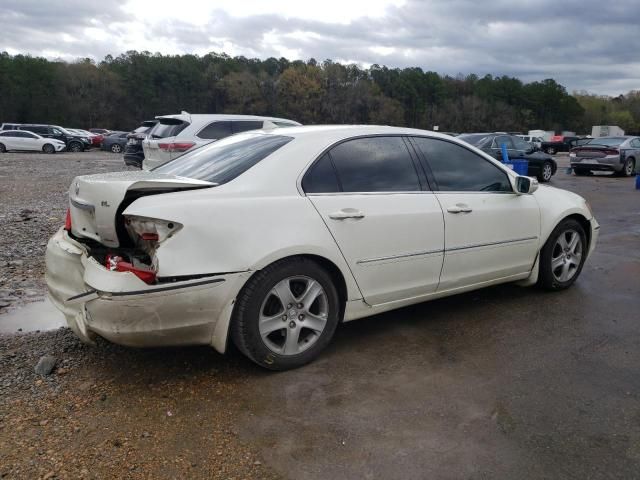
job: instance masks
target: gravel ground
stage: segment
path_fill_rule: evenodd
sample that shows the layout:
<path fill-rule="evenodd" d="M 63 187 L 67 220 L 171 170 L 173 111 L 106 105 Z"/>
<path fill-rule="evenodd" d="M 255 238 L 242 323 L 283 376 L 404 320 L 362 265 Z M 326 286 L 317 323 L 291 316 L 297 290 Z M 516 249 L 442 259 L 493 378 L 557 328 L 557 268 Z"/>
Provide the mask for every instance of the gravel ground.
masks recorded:
<path fill-rule="evenodd" d="M 234 355 L 223 357 L 209 348 L 146 350 L 125 349 L 102 341 L 95 347 L 84 346 L 66 327 L 50 332 L 0 336 L 0 479 L 97 478 L 276 478 L 257 455 L 240 440 L 234 425 L 237 413 L 250 405 L 247 398 L 238 398 L 237 390 L 252 370 L 244 360 Z M 64 222 L 68 186 L 76 175 L 125 169 L 121 156 L 103 152 L 86 152 L 77 154 L 0 154 L 0 303 L 0 314 L 23 304 L 42 299 L 44 295 L 44 253 L 47 240 Z M 43 376 L 35 373 L 34 368 L 43 355 L 52 355 L 57 360 L 53 373 Z"/>

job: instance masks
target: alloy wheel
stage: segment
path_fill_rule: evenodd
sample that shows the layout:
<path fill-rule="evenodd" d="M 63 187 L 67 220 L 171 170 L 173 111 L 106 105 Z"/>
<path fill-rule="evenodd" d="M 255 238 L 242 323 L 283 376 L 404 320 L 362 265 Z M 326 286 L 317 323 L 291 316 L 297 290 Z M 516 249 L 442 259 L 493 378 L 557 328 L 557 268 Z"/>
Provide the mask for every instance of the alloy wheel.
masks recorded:
<path fill-rule="evenodd" d="M 634 167 L 634 163 L 632 160 L 628 160 L 625 165 L 625 173 L 627 176 L 631 176 L 633 173 Z"/>
<path fill-rule="evenodd" d="M 553 248 L 551 264 L 551 269 L 554 277 L 557 281 L 566 282 L 572 279 L 576 274 L 580 266 L 583 252 L 583 247 L 581 238 L 579 233 L 572 229 L 568 229 L 560 234 Z"/>
<path fill-rule="evenodd" d="M 260 335 L 264 343 L 271 351 L 286 356 L 298 354 L 306 350 L 316 343 L 326 326 L 329 314 L 329 304 L 326 292 L 318 281 L 306 276 L 295 276 L 286 278 L 278 282 L 267 294 L 261 305 L 258 324 Z"/>
<path fill-rule="evenodd" d="M 543 165 L 543 170 L 542 174 L 544 181 L 548 181 L 551 179 L 552 175 L 552 166 L 547 163 Z"/>
<path fill-rule="evenodd" d="M 111 151 L 114 153 L 119 153 L 122 151 L 122 147 L 118 144 L 113 144 L 111 148 Z"/>

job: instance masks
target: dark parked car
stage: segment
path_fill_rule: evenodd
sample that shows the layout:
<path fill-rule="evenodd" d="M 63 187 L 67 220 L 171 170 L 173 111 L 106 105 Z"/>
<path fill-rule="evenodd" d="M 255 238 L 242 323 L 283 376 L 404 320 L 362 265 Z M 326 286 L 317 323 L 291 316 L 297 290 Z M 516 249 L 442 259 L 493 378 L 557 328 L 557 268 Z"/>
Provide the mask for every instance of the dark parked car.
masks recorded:
<path fill-rule="evenodd" d="M 56 139 L 65 142 L 68 151 L 77 152 L 83 151 L 91 147 L 91 140 L 86 136 L 85 136 L 71 132 L 62 127 L 54 125 L 38 124 L 21 124 L 16 128 L 19 130 L 27 130 L 46 138 Z"/>
<path fill-rule="evenodd" d="M 624 176 L 630 176 L 634 174 L 637 163 L 640 158 L 640 137 L 624 136 L 618 137 L 607 137 L 593 138 L 587 143 L 572 149 L 569 154 L 571 166 L 576 175 L 585 175 L 589 174 L 593 171 L 609 171 Z"/>
<path fill-rule="evenodd" d="M 494 133 L 476 133 L 472 134 L 464 134 L 456 137 L 482 150 L 502 162 L 502 156 L 501 145 L 506 143 L 508 154 L 510 159 L 523 159 L 528 160 L 528 176 L 534 176 L 541 182 L 548 182 L 555 173 L 557 169 L 557 165 L 555 161 L 550 155 L 537 151 L 536 147 L 520 138 L 513 135 L 500 134 Z"/>
<path fill-rule="evenodd" d="M 550 141 L 543 141 L 541 145 L 541 150 L 551 155 L 560 152 L 567 152 L 574 146 L 574 142 L 578 141 L 581 138 L 573 136 L 553 136 Z"/>
<path fill-rule="evenodd" d="M 110 151 L 114 153 L 121 153 L 124 151 L 127 140 L 128 132 L 117 132 L 112 134 L 111 134 L 104 137 L 101 148 L 104 150 Z"/>
<path fill-rule="evenodd" d="M 144 155 L 142 143 L 143 140 L 151 129 L 158 123 L 158 120 L 150 120 L 148 121 L 144 121 L 141 125 L 128 135 L 127 142 L 124 152 L 124 160 L 126 165 L 142 168 L 142 162 L 144 159 Z"/>

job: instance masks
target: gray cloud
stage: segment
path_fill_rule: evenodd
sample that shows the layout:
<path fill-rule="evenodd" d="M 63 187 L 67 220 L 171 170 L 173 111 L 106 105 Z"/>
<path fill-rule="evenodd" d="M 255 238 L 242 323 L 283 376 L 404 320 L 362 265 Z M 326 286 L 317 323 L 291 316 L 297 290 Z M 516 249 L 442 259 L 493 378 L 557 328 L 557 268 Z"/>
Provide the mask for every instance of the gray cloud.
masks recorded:
<path fill-rule="evenodd" d="M 98 5 L 91 2 L 75 0 L 52 6 L 33 1 L 3 0 L 0 4 L 0 17 L 13 19 L 4 25 L 0 48 L 36 54 L 54 51 L 70 56 L 92 56 L 99 59 L 108 53 L 119 54 L 113 48 L 171 52 L 204 52 L 232 49 L 227 53 L 261 57 L 276 56 L 340 60 L 397 67 L 415 66 L 445 74 L 512 75 L 527 81 L 554 78 L 571 90 L 588 90 L 605 94 L 617 94 L 640 88 L 640 37 L 637 33 L 640 17 L 636 0 L 614 0 L 605 4 L 591 0 L 544 0 L 515 2 L 504 0 L 481 2 L 470 0 L 408 0 L 402 7 L 389 7 L 383 17 L 361 17 L 348 24 L 330 23 L 289 17 L 279 14 L 234 17 L 221 10 L 215 10 L 206 24 L 198 25 L 173 20 L 146 24 L 145 19 L 127 18 L 122 11 L 124 0 L 105 0 Z M 124 41 L 133 28 L 143 30 L 144 42 L 128 44 Z M 90 39 L 84 33 L 86 28 L 99 28 L 105 35 Z"/>

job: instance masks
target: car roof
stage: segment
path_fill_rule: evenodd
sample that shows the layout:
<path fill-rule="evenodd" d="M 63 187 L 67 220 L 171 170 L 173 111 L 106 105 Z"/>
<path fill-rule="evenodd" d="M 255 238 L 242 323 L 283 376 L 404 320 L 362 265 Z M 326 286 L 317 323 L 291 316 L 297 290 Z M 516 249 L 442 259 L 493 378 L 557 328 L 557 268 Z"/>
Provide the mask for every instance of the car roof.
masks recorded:
<path fill-rule="evenodd" d="M 275 129 L 261 131 L 267 134 L 283 135 L 295 138 L 303 138 L 307 136 L 323 136 L 333 141 L 349 137 L 373 135 L 410 135 L 427 136 L 445 139 L 450 141 L 456 138 L 439 132 L 409 128 L 379 125 L 314 125 L 310 126 L 282 127 Z"/>
<path fill-rule="evenodd" d="M 201 122 L 215 120 L 261 120 L 290 122 L 299 125 L 301 125 L 296 121 L 284 118 L 264 116 L 229 114 L 192 114 L 184 112 L 185 113 L 155 116 L 155 119 L 171 118 L 183 120 L 192 123 L 197 121 Z"/>

